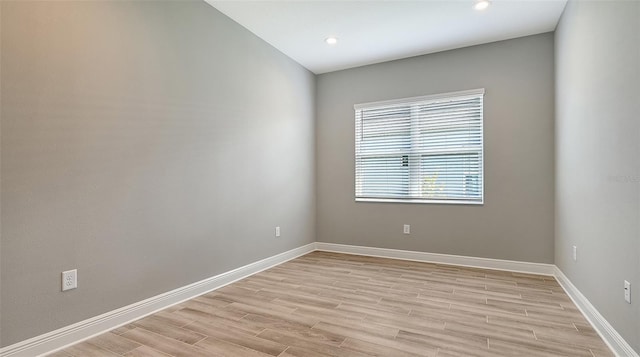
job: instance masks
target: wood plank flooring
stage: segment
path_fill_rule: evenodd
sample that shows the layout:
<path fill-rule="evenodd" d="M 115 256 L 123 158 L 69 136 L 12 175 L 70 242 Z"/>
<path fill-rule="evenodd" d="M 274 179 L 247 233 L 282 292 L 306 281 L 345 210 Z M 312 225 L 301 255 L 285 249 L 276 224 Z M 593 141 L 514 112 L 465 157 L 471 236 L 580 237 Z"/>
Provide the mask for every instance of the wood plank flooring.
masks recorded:
<path fill-rule="evenodd" d="M 54 357 L 124 356 L 131 357 L 187 356 L 308 357 L 333 356 L 358 357 L 383 356 L 399 357 L 406 356 L 614 356 L 552 277 L 322 252 L 314 252 L 209 293 L 50 355 Z"/>

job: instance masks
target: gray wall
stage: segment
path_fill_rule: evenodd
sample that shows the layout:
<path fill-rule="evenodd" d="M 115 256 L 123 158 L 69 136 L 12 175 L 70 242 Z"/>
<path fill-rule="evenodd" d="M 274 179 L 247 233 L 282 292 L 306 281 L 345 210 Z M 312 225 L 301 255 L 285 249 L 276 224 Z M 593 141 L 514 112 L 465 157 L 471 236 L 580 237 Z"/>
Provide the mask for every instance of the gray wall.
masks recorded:
<path fill-rule="evenodd" d="M 1 345 L 7 345 L 82 320 L 302 245 L 315 241 L 314 75 L 203 2 L 72 2 L 1 2 L 2 45 L 1 220 Z M 78 268 L 79 289 L 60 293 L 60 272 Z M 282 237 L 274 238 L 274 226 L 282 226 Z"/>
<path fill-rule="evenodd" d="M 546 263 L 553 263 L 554 192 L 553 187 L 553 100 L 553 34 L 532 36 L 319 75 L 317 81 L 317 237 L 318 241 L 368 246 Z M 358 103 L 471 89 L 486 88 L 484 112 L 485 146 L 485 202 L 484 206 L 462 205 L 375 203 L 354 202 L 354 104 Z M 402 235 L 402 226 L 411 223 L 411 235 Z"/>
<path fill-rule="evenodd" d="M 571 2 L 566 7 L 556 34 L 556 235 L 555 262 L 577 287 L 636 350 L 640 351 L 640 118 L 640 2 Z M 632 283 L 632 306 L 623 300 L 623 283 L 625 279 Z M 577 262 L 572 259 L 572 245 L 578 246 Z"/>

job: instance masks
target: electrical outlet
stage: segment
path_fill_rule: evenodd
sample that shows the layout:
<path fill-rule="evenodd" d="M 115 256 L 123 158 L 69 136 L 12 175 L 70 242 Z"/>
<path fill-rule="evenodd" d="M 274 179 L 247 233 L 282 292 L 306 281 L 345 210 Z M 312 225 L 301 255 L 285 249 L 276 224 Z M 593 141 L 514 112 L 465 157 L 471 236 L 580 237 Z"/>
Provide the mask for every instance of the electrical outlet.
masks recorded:
<path fill-rule="evenodd" d="M 577 261 L 577 246 L 574 245 L 573 247 L 572 256 L 574 261 Z"/>
<path fill-rule="evenodd" d="M 276 237 L 280 237 L 280 227 L 278 226 L 276 227 L 275 228 L 275 235 Z"/>
<path fill-rule="evenodd" d="M 624 298 L 627 303 L 631 303 L 631 297 L 630 282 L 629 282 L 625 280 L 624 283 Z"/>
<path fill-rule="evenodd" d="M 406 234 L 410 234 L 410 226 L 409 224 L 405 224 L 403 228 L 403 233 Z"/>
<path fill-rule="evenodd" d="M 77 288 L 77 269 L 73 269 L 75 270 L 71 270 L 62 272 L 62 291 L 65 291 Z"/>

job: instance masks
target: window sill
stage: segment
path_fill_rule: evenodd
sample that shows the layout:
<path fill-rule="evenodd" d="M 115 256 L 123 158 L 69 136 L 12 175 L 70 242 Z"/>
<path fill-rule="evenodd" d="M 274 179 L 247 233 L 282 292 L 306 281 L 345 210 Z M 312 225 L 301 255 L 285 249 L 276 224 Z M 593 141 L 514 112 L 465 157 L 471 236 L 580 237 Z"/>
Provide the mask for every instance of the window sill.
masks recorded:
<path fill-rule="evenodd" d="M 355 198 L 355 202 L 363 202 L 386 203 L 398 203 L 421 204 L 443 204 L 466 205 L 482 205 L 485 203 L 482 201 L 454 200 L 436 200 L 414 199 L 397 199 L 375 198 Z"/>

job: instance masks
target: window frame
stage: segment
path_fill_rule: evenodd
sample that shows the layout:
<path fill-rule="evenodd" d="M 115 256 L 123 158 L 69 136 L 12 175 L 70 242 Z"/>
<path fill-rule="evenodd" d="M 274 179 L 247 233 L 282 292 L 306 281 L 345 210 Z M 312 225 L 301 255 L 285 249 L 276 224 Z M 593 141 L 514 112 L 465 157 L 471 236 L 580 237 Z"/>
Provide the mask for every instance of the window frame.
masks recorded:
<path fill-rule="evenodd" d="M 354 193 L 356 202 L 399 203 L 439 204 L 484 205 L 484 188 L 485 184 L 484 163 L 484 96 L 485 92 L 484 88 L 443 93 L 429 95 L 363 103 L 354 105 L 355 119 L 354 164 Z M 480 97 L 481 112 L 480 113 L 480 142 L 478 151 L 480 158 L 479 162 L 481 183 L 480 188 L 480 200 L 474 200 L 466 198 L 456 199 L 441 199 L 413 198 L 409 197 L 405 198 L 394 197 L 390 198 L 384 197 L 358 197 L 358 167 L 357 163 L 358 157 L 358 135 L 363 133 L 357 129 L 362 124 L 358 116 L 358 111 L 365 109 L 378 109 L 386 107 L 405 106 L 421 105 L 439 102 L 449 99 L 456 100 L 472 99 Z M 409 160 L 409 170 L 419 170 L 419 168 L 411 167 L 411 162 L 415 162 L 415 160 Z M 460 150 L 460 153 L 470 153 L 475 152 L 472 150 Z M 410 173 L 407 178 L 410 182 L 415 175 Z M 415 126 L 413 115 L 411 115 L 411 127 Z M 409 192 L 411 192 L 412 183 L 409 183 Z M 442 153 L 447 153 L 447 149 L 439 151 Z M 411 143 L 415 139 L 412 133 L 411 138 Z M 413 149 L 409 150 L 413 153 Z"/>

